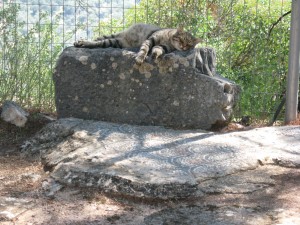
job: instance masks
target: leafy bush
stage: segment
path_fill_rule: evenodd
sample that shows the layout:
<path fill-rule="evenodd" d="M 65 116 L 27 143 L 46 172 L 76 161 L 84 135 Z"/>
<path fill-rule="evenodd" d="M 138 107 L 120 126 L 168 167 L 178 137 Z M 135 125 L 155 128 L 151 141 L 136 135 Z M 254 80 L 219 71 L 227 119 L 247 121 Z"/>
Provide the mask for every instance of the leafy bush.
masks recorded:
<path fill-rule="evenodd" d="M 58 56 L 62 50 L 63 44 L 56 44 L 58 37 L 54 35 L 58 25 L 53 25 L 50 21 L 42 24 L 40 21 L 48 17 L 46 13 L 40 16 L 40 20 L 30 28 L 25 30 L 26 24 L 20 22 L 16 19 L 19 11 L 19 6 L 16 4 L 10 4 L 1 11 L 0 30 L 3 36 L 0 40 L 1 51 L 0 52 L 1 63 L 0 72 L 0 102 L 7 100 L 14 100 L 26 107 L 42 109 L 48 111 L 55 111 L 54 96 L 54 90 L 52 80 L 52 71 Z"/>
<path fill-rule="evenodd" d="M 283 6 L 279 1 L 247 1 L 243 2 L 237 1 L 232 7 L 232 17 L 225 18 L 222 23 L 221 34 L 224 48 L 220 49 L 219 54 L 219 68 L 222 73 L 242 86 L 243 93 L 239 108 L 242 115 L 250 115 L 253 117 L 263 118 L 269 115 L 277 104 L 278 98 L 284 93 L 288 62 L 289 38 L 290 17 L 284 18 L 284 20 L 270 32 L 272 25 L 281 15 L 283 10 L 285 12 L 290 9 L 290 3 L 286 2 Z"/>

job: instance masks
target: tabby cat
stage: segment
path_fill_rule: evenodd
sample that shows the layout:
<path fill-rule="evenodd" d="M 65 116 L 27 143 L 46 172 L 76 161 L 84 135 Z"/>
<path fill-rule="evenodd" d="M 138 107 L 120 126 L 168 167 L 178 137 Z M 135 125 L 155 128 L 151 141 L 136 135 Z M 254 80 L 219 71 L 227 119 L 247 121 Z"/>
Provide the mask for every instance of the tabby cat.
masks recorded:
<path fill-rule="evenodd" d="M 142 64 L 144 61 L 148 53 L 151 52 L 152 56 L 155 60 L 164 54 L 177 50 L 181 50 L 185 51 L 194 48 L 200 41 L 200 39 L 193 37 L 190 33 L 185 31 L 181 28 L 175 29 L 162 29 L 157 26 L 146 24 L 135 24 L 124 31 L 119 33 L 108 36 L 105 36 L 98 38 L 94 41 L 80 40 L 74 43 L 74 47 L 98 48 L 106 48 L 111 47 L 116 48 L 120 48 L 141 47 L 135 59 L 137 64 Z"/>

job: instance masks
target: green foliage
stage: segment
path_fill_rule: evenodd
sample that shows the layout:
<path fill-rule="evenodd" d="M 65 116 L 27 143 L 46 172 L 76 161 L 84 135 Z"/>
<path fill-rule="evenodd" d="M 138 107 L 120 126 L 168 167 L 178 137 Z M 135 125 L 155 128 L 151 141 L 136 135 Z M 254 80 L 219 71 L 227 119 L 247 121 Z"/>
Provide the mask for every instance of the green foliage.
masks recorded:
<path fill-rule="evenodd" d="M 58 56 L 63 47 L 63 44 L 56 44 L 58 37 L 54 35 L 58 25 L 53 25 L 49 22 L 43 25 L 39 22 L 47 18 L 46 14 L 41 15 L 39 21 L 27 30 L 24 24 L 17 21 L 17 15 L 20 7 L 16 4 L 12 4 L 1 11 L 1 32 L 3 32 L 3 36 L 0 40 L 1 51 L 0 52 L 1 63 L 0 70 L 0 102 L 7 100 L 14 100 L 26 107 L 43 109 L 49 111 L 54 111 L 55 107 L 54 102 L 54 90 L 52 80 L 52 71 Z"/>
<path fill-rule="evenodd" d="M 289 37 L 290 16 L 286 17 L 279 25 L 275 27 L 269 35 L 272 24 L 275 23 L 282 13 L 290 10 L 290 2 L 286 2 L 282 6 L 282 3 L 277 1 L 259 1 L 250 0 L 246 1 L 238 1 L 233 4 L 231 16 L 227 17 L 222 20 L 221 36 L 223 41 L 221 51 L 217 51 L 219 58 L 219 70 L 225 75 L 230 75 L 229 77 L 241 85 L 243 89 L 243 93 L 239 108 L 242 115 L 250 115 L 254 117 L 264 118 L 273 111 L 278 102 L 278 97 L 284 93 L 285 89 L 285 81 L 288 63 Z"/>

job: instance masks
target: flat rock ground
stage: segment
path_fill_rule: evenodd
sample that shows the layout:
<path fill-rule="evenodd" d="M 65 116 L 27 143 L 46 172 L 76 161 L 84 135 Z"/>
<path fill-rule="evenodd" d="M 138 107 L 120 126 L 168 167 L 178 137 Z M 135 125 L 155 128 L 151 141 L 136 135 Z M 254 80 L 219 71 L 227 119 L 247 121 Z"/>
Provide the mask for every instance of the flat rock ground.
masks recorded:
<path fill-rule="evenodd" d="M 264 171 L 272 170 L 273 185 L 269 185 L 254 192 L 236 193 L 215 193 L 200 197 L 181 200 L 177 199 L 165 200 L 132 198 L 104 193 L 100 190 L 63 187 L 52 181 L 48 173 L 45 173 L 39 160 L 21 157 L 19 148 L 21 144 L 45 125 L 47 121 L 39 117 L 31 116 L 25 128 L 18 128 L 12 125 L 0 121 L 0 224 L 102 224 L 212 224 L 300 224 L 300 177 L 299 168 L 290 168 L 273 165 L 264 166 Z M 51 189 L 49 194 L 49 185 Z"/>

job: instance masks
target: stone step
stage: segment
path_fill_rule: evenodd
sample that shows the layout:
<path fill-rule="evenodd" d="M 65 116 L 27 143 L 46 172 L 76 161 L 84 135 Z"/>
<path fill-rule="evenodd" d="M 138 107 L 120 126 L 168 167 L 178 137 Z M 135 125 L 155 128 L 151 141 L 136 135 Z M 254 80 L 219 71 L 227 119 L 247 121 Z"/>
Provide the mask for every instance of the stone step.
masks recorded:
<path fill-rule="evenodd" d="M 300 168 L 300 126 L 271 127 L 259 128 L 243 132 L 221 133 L 216 133 L 199 130 L 175 130 L 152 126 L 140 126 L 91 121 L 69 118 L 59 120 L 48 125 L 24 145 L 22 150 L 25 155 L 41 155 L 43 165 L 46 169 L 51 171 L 51 176 L 56 180 L 66 185 L 85 187 L 91 187 L 128 196 L 165 199 L 174 198 L 185 198 L 223 192 L 239 193 L 252 192 L 273 184 L 272 175 L 275 171 L 266 171 L 265 166 L 270 165 L 296 168 Z"/>

